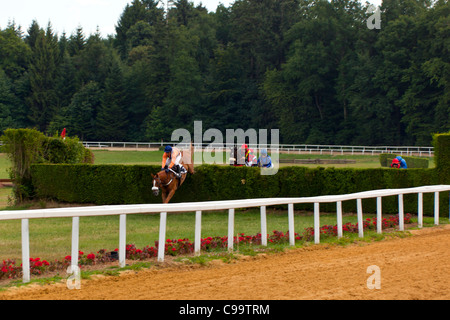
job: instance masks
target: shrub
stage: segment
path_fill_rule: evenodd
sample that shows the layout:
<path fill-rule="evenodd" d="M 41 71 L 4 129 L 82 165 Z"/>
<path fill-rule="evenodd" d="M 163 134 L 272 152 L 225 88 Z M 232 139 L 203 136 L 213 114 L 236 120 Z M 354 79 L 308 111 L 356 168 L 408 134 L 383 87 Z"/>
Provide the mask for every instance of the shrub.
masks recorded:
<path fill-rule="evenodd" d="M 34 198 L 34 187 L 32 183 L 31 170 L 31 165 L 37 163 L 66 163 L 71 164 L 87 162 L 85 163 L 93 163 L 93 154 L 82 145 L 77 137 L 70 138 L 66 137 L 64 140 L 58 137 L 48 137 L 36 130 L 32 129 L 7 129 L 0 139 L 4 142 L 3 150 L 8 156 L 12 163 L 10 173 L 10 177 L 14 182 L 14 196 L 17 203 L 20 203 L 27 199 Z"/>

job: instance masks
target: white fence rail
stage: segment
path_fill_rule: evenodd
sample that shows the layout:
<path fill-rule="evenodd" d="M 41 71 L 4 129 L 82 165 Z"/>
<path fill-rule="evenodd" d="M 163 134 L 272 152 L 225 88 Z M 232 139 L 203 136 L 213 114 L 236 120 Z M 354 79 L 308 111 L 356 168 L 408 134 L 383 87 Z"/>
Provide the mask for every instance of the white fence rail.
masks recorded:
<path fill-rule="evenodd" d="M 342 201 L 357 200 L 357 216 L 359 237 L 364 237 L 362 199 L 377 198 L 377 232 L 382 233 L 382 197 L 391 196 L 398 196 L 399 218 L 399 230 L 404 231 L 404 225 L 403 194 L 418 194 L 418 226 L 422 228 L 423 218 L 423 193 L 434 193 L 434 224 L 439 225 L 439 192 L 450 191 L 450 185 L 436 185 L 411 188 L 374 190 L 350 194 L 295 198 L 270 198 L 218 201 L 162 204 L 115 205 L 109 206 L 97 206 L 7 211 L 0 211 L 0 220 L 22 220 L 22 250 L 23 282 L 30 282 L 29 219 L 43 218 L 72 217 L 72 265 L 78 265 L 78 258 L 79 236 L 79 217 L 114 215 L 119 215 L 120 219 L 119 234 L 119 263 L 121 267 L 125 266 L 126 244 L 126 214 L 160 213 L 159 243 L 158 252 L 158 261 L 164 261 L 167 214 L 175 212 L 196 212 L 195 219 L 195 243 L 194 248 L 195 254 L 200 254 L 201 224 L 202 211 L 228 210 L 228 239 L 233 239 L 235 208 L 260 207 L 261 219 L 261 242 L 263 246 L 267 246 L 267 232 L 266 207 L 276 205 L 288 205 L 288 217 L 289 239 L 290 245 L 295 245 L 294 214 L 294 204 L 307 203 L 314 203 L 314 243 L 320 243 L 320 204 L 336 202 L 338 237 L 342 237 L 343 233 L 342 214 Z M 228 249 L 233 251 L 233 241 L 228 241 Z"/>
<path fill-rule="evenodd" d="M 313 154 L 329 154 L 333 155 L 340 154 L 363 154 L 375 155 L 383 153 L 394 153 L 402 155 L 431 156 L 435 155 L 433 147 L 409 146 L 360 146 L 338 145 L 320 145 L 298 144 L 277 144 L 275 148 L 282 152 L 292 153 Z M 174 144 L 184 145 L 176 142 L 107 142 L 85 141 L 83 143 L 86 147 L 93 148 L 132 148 L 136 149 L 151 148 L 157 148 L 167 144 L 176 145 Z M 209 148 L 228 149 L 235 146 L 224 143 L 225 144 L 203 143 L 201 144 L 195 143 L 194 146 L 195 150 Z M 257 146 L 249 146 L 253 148 Z M 183 146 L 188 148 L 188 145 Z M 272 146 L 268 145 L 267 146 L 272 148 Z"/>

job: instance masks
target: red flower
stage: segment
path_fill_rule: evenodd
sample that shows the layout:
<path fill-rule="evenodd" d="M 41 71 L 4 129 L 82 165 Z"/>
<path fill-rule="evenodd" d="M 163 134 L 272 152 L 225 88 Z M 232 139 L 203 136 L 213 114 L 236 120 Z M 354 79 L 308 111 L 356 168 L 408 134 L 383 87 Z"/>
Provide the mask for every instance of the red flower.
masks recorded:
<path fill-rule="evenodd" d="M 92 253 L 91 253 L 87 255 L 87 259 L 92 260 L 96 259 L 95 258 L 95 255 Z"/>

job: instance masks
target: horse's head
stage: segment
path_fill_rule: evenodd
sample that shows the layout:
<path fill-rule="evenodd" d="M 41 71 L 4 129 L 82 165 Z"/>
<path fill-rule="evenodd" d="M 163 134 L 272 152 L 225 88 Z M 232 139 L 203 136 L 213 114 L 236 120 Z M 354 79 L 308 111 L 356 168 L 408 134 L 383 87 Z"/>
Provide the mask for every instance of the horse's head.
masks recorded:
<path fill-rule="evenodd" d="M 155 196 L 159 196 L 159 189 L 163 187 L 168 187 L 166 186 L 170 185 L 174 178 L 172 173 L 171 172 L 167 173 L 165 171 L 161 171 L 154 175 L 153 176 L 153 184 L 152 191 Z"/>
<path fill-rule="evenodd" d="M 153 176 L 153 184 L 152 191 L 155 197 L 159 195 L 159 188 L 161 187 L 162 183 L 160 178 L 158 174 L 154 175 Z"/>

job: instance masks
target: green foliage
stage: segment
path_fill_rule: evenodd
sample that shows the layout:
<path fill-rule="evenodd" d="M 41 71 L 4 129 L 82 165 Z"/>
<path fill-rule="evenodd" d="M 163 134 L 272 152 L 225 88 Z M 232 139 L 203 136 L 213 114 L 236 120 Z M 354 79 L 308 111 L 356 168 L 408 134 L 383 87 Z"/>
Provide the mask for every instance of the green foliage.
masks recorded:
<path fill-rule="evenodd" d="M 450 184 L 450 132 L 445 134 L 437 134 L 433 136 L 433 141 L 435 156 L 435 161 L 440 183 L 446 184 Z"/>
<path fill-rule="evenodd" d="M 438 179 L 435 169 L 411 169 L 405 170 L 375 169 L 350 169 L 320 168 L 310 169 L 302 167 L 282 167 L 276 175 L 261 175 L 258 168 L 205 165 L 196 168 L 196 173 L 187 177 L 185 182 L 175 195 L 172 202 L 183 202 L 282 197 L 309 197 L 323 195 L 343 194 L 387 188 L 400 188 L 436 184 Z M 91 203 L 100 205 L 119 204 L 161 203 L 161 198 L 151 195 L 152 175 L 160 170 L 160 166 L 94 165 L 85 165 L 81 164 L 71 165 L 62 164 L 58 165 L 38 164 L 32 166 L 33 183 L 40 198 L 52 198 L 62 202 Z M 398 197 L 384 197 L 383 202 L 383 213 L 398 213 Z M 417 211 L 417 200 L 415 195 L 405 195 L 405 210 L 412 213 Z M 424 201 L 425 214 L 432 214 L 434 202 L 432 196 L 425 194 Z M 376 212 L 375 199 L 363 200 L 364 212 Z M 342 204 L 346 212 L 356 212 L 356 201 L 347 201 Z M 335 203 L 321 205 L 322 211 L 336 211 Z M 446 195 L 441 195 L 441 204 L 444 214 L 447 203 Z M 297 209 L 312 210 L 312 204 L 296 205 Z"/>
<path fill-rule="evenodd" d="M 44 155 L 44 151 L 43 146 L 46 139 L 45 135 L 35 130 L 29 129 L 7 129 L 0 138 L 4 144 L 3 151 L 7 153 L 12 163 L 10 174 L 11 179 L 15 181 L 14 188 L 14 194 L 17 201 L 20 202 L 32 195 L 33 187 L 31 183 L 31 173 L 30 168 L 31 164 L 43 161 Z"/>
<path fill-rule="evenodd" d="M 30 168 L 33 163 L 66 163 L 70 164 L 81 163 L 93 163 L 93 156 L 92 152 L 84 147 L 76 137 L 72 138 L 66 137 L 64 141 L 58 137 L 48 137 L 36 130 L 32 129 L 7 129 L 0 138 L 4 144 L 2 151 L 6 153 L 11 161 L 11 167 L 10 176 L 14 183 L 14 195 L 17 203 L 19 203 L 34 196 L 34 188 Z"/>
<path fill-rule="evenodd" d="M 450 63 L 447 43 L 450 8 L 449 1 L 383 1 L 381 30 L 368 30 L 366 23 L 368 18 L 367 3 L 355 0 L 329 1 L 295 0 L 239 0 L 226 7 L 222 4 L 212 13 L 188 0 L 175 0 L 167 12 L 156 0 L 135 0 L 126 5 L 118 20 L 115 34 L 102 38 L 99 32 L 86 36 L 81 26 L 70 35 L 55 35 L 50 24 L 43 29 L 33 20 L 25 35 L 13 22 L 0 32 L 0 130 L 10 127 L 36 127 L 43 132 L 51 133 L 64 127 L 82 140 L 160 141 L 169 139 L 175 127 L 191 129 L 193 120 L 202 120 L 205 128 L 217 128 L 223 132 L 228 128 L 279 128 L 281 143 L 369 145 L 431 145 L 431 132 L 447 132 L 450 128 Z"/>

